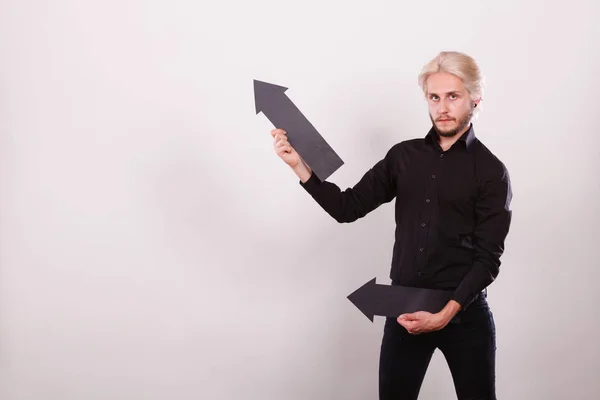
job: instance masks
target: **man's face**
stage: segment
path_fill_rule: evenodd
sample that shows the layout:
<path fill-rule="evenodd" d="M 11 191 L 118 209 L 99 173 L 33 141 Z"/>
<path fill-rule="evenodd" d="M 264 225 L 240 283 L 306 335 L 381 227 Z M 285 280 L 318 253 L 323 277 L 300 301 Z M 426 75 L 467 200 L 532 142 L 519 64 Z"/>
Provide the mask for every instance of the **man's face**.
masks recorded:
<path fill-rule="evenodd" d="M 452 74 L 444 73 L 437 73 L 431 75 L 427 80 L 427 98 L 430 118 L 433 124 L 435 129 L 440 136 L 451 137 L 466 130 L 470 123 L 473 113 L 473 102 L 461 79 Z"/>

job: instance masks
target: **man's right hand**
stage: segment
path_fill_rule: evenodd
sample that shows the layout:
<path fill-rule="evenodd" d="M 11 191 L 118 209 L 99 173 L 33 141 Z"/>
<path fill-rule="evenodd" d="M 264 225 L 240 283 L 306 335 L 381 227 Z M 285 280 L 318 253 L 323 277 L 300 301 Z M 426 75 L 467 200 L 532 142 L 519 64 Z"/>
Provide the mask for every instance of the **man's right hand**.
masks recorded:
<path fill-rule="evenodd" d="M 305 163 L 297 152 L 290 144 L 287 138 L 286 133 L 283 129 L 272 129 L 271 134 L 274 140 L 274 148 L 277 154 L 287 165 L 291 167 L 302 182 L 306 182 L 310 178 L 312 171 L 309 166 Z"/>
<path fill-rule="evenodd" d="M 274 148 L 278 156 L 287 164 L 292 168 L 296 168 L 300 162 L 300 156 L 290 144 L 287 138 L 286 133 L 283 129 L 272 129 L 271 134 L 274 139 Z"/>

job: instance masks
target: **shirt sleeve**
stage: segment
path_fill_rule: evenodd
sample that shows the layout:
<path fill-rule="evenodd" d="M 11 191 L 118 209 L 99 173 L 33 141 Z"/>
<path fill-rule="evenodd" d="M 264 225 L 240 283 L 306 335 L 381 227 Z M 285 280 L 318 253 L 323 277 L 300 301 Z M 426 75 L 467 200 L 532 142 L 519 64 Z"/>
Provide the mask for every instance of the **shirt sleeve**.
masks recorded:
<path fill-rule="evenodd" d="M 511 223 L 512 213 L 510 206 L 512 198 L 512 189 L 509 175 L 506 168 L 503 164 L 501 170 L 493 177 L 484 182 L 476 203 L 476 221 L 474 235 L 475 258 L 471 268 L 461 281 L 452 298 L 459 303 L 464 309 L 474 300 L 475 296 L 493 282 L 498 275 L 501 262 L 500 258 L 504 251 L 504 244 Z"/>
<path fill-rule="evenodd" d="M 327 181 L 322 181 L 313 173 L 305 183 L 299 183 L 327 213 L 339 223 L 349 223 L 363 217 L 381 205 L 391 201 L 396 195 L 396 181 L 394 169 L 394 147 L 387 152 L 386 156 L 369 169 L 353 187 L 349 187 L 344 190 L 334 183 Z"/>

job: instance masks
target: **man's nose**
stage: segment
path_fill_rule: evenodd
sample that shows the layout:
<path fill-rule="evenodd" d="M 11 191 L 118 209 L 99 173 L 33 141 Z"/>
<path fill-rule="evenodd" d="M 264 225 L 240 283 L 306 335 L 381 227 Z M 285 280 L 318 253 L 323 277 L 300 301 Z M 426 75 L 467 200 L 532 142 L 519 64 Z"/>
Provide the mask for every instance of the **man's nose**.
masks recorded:
<path fill-rule="evenodd" d="M 445 100 L 440 100 L 438 108 L 438 114 L 444 114 L 448 112 L 448 108 Z"/>

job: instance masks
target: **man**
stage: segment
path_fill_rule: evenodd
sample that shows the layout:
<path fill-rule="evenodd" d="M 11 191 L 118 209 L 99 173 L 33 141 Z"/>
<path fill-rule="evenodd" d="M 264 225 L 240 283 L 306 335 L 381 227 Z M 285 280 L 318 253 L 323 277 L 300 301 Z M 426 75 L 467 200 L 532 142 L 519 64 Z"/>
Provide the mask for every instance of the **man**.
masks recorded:
<path fill-rule="evenodd" d="M 430 313 L 423 311 L 386 319 L 381 347 L 379 371 L 379 395 L 381 400 L 417 399 L 427 369 L 435 349 L 440 349 L 448 363 L 458 399 L 495 399 L 495 324 L 487 299 L 487 288 L 497 277 L 512 214 L 510 207 L 512 192 L 509 174 L 504 164 L 476 137 L 472 120 L 482 94 L 480 69 L 470 56 L 458 52 L 442 52 L 425 66 L 419 76 L 419 83 L 427 100 L 432 127 L 424 137 L 406 140 L 396 144 L 354 186 L 343 191 L 333 183 L 319 180 L 288 142 L 284 131 L 278 128 L 272 131 L 276 153 L 290 166 L 299 178 L 302 186 L 328 214 L 341 223 L 349 223 L 363 217 L 381 205 L 395 200 L 396 229 L 390 277 L 394 285 L 451 290 L 452 298 L 439 313 Z"/>

